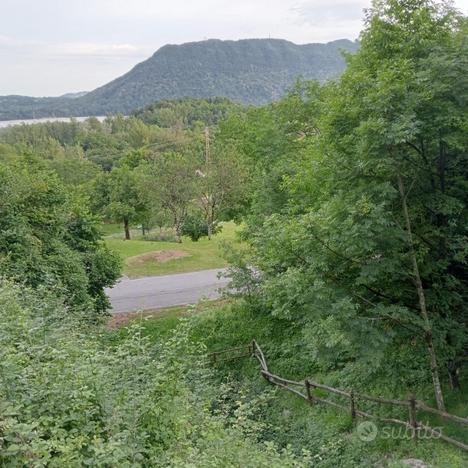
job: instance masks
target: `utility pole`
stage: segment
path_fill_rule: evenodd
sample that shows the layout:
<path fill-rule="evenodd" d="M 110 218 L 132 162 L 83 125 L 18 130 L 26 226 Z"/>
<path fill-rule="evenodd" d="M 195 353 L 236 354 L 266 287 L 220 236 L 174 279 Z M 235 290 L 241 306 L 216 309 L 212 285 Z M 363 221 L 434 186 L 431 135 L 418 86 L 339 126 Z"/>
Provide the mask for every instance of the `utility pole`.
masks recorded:
<path fill-rule="evenodd" d="M 207 167 L 210 161 L 210 136 L 209 127 L 205 127 L 204 133 L 205 135 L 205 161 Z"/>
<path fill-rule="evenodd" d="M 209 189 L 210 183 L 208 178 L 207 192 L 205 195 L 205 203 L 206 201 L 205 211 L 207 226 L 208 234 L 208 238 L 210 241 L 212 236 L 213 220 L 213 209 L 212 202 L 213 196 Z M 210 133 L 208 125 L 204 130 L 205 140 L 205 173 L 207 177 L 208 177 L 210 170 Z"/>

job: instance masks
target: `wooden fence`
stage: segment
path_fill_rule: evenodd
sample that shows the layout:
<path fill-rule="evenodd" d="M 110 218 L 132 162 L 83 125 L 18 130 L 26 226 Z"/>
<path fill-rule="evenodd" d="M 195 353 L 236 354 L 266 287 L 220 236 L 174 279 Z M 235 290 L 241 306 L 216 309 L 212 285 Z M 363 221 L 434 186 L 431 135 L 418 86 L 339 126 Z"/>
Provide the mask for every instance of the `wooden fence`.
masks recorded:
<path fill-rule="evenodd" d="M 435 438 L 443 440 L 460 448 L 468 451 L 468 445 L 460 441 L 443 434 L 439 428 L 433 428 L 418 421 L 418 410 L 434 414 L 442 418 L 464 425 L 468 425 L 468 418 L 458 416 L 431 407 L 412 396 L 407 400 L 401 400 L 378 397 L 355 392 L 351 390 L 343 390 L 315 382 L 310 379 L 299 381 L 289 380 L 274 374 L 270 371 L 264 354 L 257 342 L 253 340 L 251 344 L 228 349 L 212 353 L 211 356 L 214 362 L 227 361 L 243 357 L 252 356 L 258 360 L 260 365 L 260 372 L 267 381 L 302 398 L 311 404 L 320 403 L 329 405 L 349 413 L 352 419 L 361 418 L 366 418 L 402 426 L 409 430 L 412 436 L 416 440 L 422 430 Z M 360 409 L 358 404 L 363 401 L 368 401 L 380 404 L 406 408 L 408 412 L 408 420 L 376 416 Z M 329 399 L 320 397 L 313 392 L 317 389 L 344 398 L 348 404 L 342 404 Z"/>

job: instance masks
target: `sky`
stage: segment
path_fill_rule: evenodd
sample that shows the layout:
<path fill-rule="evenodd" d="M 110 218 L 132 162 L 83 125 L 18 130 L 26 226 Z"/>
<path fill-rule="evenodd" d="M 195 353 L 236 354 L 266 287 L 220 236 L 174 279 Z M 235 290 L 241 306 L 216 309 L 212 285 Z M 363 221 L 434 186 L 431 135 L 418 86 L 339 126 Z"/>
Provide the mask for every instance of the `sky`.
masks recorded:
<path fill-rule="evenodd" d="M 161 46 L 208 39 L 281 38 L 297 43 L 325 42 L 341 38 L 356 39 L 362 27 L 363 9 L 369 6 L 371 0 L 128 0 L 0 0 L 0 95 L 16 94 L 35 96 L 57 96 L 68 92 L 89 91 L 127 72 L 136 64 L 149 57 Z M 455 6 L 468 13 L 468 0 L 455 0 Z"/>

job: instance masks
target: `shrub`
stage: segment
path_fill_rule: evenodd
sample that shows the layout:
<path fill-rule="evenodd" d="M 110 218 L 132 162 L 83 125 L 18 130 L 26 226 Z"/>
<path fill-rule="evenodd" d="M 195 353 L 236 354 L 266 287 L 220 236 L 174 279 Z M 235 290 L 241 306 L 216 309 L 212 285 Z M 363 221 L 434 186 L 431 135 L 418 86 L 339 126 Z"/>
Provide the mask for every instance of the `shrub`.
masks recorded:
<path fill-rule="evenodd" d="M 182 234 L 191 238 L 192 241 L 196 242 L 202 237 L 208 236 L 208 228 L 205 220 L 199 216 L 192 214 L 193 215 L 188 215 L 186 219 L 182 228 Z M 222 228 L 219 224 L 215 224 L 212 229 L 212 234 L 215 234 L 221 231 Z"/>
<path fill-rule="evenodd" d="M 133 327 L 123 340 L 117 343 L 84 319 L 86 315 L 66 308 L 60 300 L 40 289 L 34 292 L 4 281 L 0 286 L 0 442 L 0 466 L 7 466 L 174 466 L 271 466 L 275 467 L 305 466 L 287 451 L 278 452 L 272 444 L 261 444 L 247 437 L 248 430 L 232 422 L 232 417 L 222 412 L 211 412 L 216 396 L 207 382 L 208 372 L 205 367 L 202 351 L 188 342 L 186 326 L 182 325 L 171 338 L 159 346 L 151 345 L 142 335 L 139 326 Z M 243 416 L 237 411 L 235 418 L 242 420 Z"/>
<path fill-rule="evenodd" d="M 86 308 L 90 306 L 94 309 L 93 313 L 104 313 L 110 305 L 103 288 L 112 286 L 120 276 L 121 262 L 117 255 L 108 250 L 101 241 L 101 237 L 97 227 L 98 219 L 90 213 L 87 199 L 64 186 L 57 176 L 44 169 L 39 161 L 24 159 L 14 165 L 0 164 L 0 218 L 2 223 L 0 233 L 0 269 L 3 276 L 23 282 L 32 287 L 46 286 L 60 288 L 69 305 Z"/>

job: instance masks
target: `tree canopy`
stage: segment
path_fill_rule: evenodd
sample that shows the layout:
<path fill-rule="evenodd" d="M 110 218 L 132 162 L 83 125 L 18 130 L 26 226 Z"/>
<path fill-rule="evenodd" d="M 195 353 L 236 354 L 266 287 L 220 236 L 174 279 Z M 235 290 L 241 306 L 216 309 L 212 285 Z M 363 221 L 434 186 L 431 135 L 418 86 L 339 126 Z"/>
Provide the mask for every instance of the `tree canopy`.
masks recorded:
<path fill-rule="evenodd" d="M 253 181 L 261 180 L 275 194 L 263 199 L 264 185 L 253 191 L 252 212 L 257 214 L 248 225 L 248 237 L 255 249 L 250 261 L 261 273 L 259 292 L 265 307 L 274 314 L 302 323 L 305 342 L 321 368 L 346 367 L 367 376 L 384 372 L 415 380 L 431 374 L 439 408 L 444 407 L 440 381 L 440 366 L 448 367 L 454 381 L 461 358 L 467 353 L 467 224 L 466 119 L 467 97 L 466 77 L 467 49 L 460 46 L 466 38 L 466 20 L 448 5 L 422 0 L 409 2 L 376 2 L 368 14 L 359 52 L 348 58 L 348 68 L 337 82 L 291 95 L 272 112 L 284 112 L 285 120 L 274 119 L 264 110 L 266 120 L 256 119 L 262 131 L 270 135 L 267 139 L 251 138 L 248 130 L 239 141 L 254 173 Z M 282 147 L 290 139 L 295 150 Z"/>
<path fill-rule="evenodd" d="M 70 305 L 92 308 L 97 312 L 107 311 L 108 300 L 104 293 L 103 288 L 114 284 L 120 273 L 120 260 L 101 243 L 96 217 L 90 212 L 87 199 L 78 193 L 66 189 L 55 174 L 43 167 L 41 162 L 29 157 L 16 162 L 12 165 L 0 164 L 1 203 L 0 208 L 1 228 L 0 233 L 0 267 L 3 275 L 30 286 L 36 287 L 47 285 L 56 290 L 57 294 L 65 296 Z"/>

